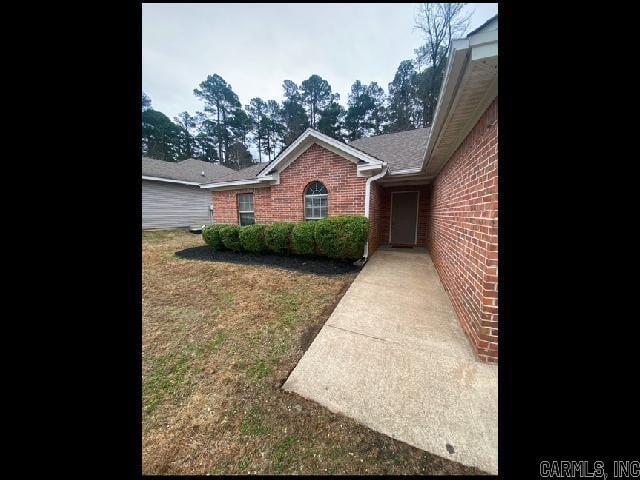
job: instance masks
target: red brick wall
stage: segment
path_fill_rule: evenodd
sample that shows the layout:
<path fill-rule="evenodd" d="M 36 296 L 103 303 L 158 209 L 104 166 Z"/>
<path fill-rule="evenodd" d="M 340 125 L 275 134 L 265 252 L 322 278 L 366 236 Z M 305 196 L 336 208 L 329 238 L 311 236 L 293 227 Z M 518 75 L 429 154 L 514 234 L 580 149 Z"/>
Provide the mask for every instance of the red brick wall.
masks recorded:
<path fill-rule="evenodd" d="M 381 213 L 380 209 L 381 205 L 381 198 L 382 188 L 374 180 L 370 185 L 370 203 L 369 207 L 370 229 L 368 243 L 368 255 L 371 256 L 378 248 L 380 244 L 381 233 L 380 229 Z"/>
<path fill-rule="evenodd" d="M 213 192 L 214 202 L 214 217 L 216 223 L 238 223 L 237 204 L 236 197 L 238 193 L 254 193 L 254 207 L 256 223 L 272 223 L 278 221 L 300 222 L 304 220 L 304 192 L 308 184 L 317 180 L 325 185 L 329 193 L 328 204 L 330 216 L 345 214 L 364 215 L 364 197 L 366 178 L 357 176 L 357 168 L 355 164 L 336 154 L 314 143 L 289 166 L 280 173 L 280 184 L 269 187 Z"/>
<path fill-rule="evenodd" d="M 254 213 L 256 223 L 269 223 L 271 208 L 271 192 L 269 187 L 246 189 L 223 191 L 217 191 L 213 192 L 214 217 L 215 223 L 239 224 L 237 204 L 237 195 L 241 193 L 254 193 Z"/>
<path fill-rule="evenodd" d="M 480 359 L 496 363 L 498 359 L 498 173 L 498 102 L 497 98 L 488 108 L 433 182 L 428 232 L 428 246 L 435 266 L 465 331 Z"/>
<path fill-rule="evenodd" d="M 425 248 L 426 244 L 428 222 L 430 189 L 428 185 L 408 186 L 382 187 L 380 195 L 380 212 L 379 243 L 382 245 L 389 243 L 389 239 L 391 208 L 391 193 L 401 191 L 415 191 L 419 192 L 418 218 L 417 237 L 417 245 Z"/>

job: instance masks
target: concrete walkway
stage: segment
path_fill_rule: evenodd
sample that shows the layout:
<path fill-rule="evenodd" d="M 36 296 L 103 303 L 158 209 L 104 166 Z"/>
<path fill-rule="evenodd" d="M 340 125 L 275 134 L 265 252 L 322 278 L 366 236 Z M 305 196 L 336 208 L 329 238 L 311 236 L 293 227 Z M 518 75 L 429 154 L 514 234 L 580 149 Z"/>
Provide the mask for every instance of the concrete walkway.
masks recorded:
<path fill-rule="evenodd" d="M 372 429 L 437 455 L 496 474 L 498 470 L 498 366 L 481 363 L 474 356 L 428 254 L 424 250 L 377 250 L 359 274 L 282 388 L 315 401 L 331 410 L 355 419 Z"/>

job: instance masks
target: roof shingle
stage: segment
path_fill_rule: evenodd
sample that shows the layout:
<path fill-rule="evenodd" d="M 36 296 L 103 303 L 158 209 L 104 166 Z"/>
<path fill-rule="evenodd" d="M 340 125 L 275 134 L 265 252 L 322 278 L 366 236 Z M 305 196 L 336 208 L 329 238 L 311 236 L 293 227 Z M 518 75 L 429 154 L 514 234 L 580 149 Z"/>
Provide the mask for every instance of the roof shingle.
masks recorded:
<path fill-rule="evenodd" d="M 386 161 L 390 172 L 410 168 L 416 168 L 421 166 L 426 149 L 430 128 L 427 127 L 395 133 L 379 135 L 360 139 L 350 142 L 351 145 L 381 160 Z"/>
<path fill-rule="evenodd" d="M 142 175 L 146 176 L 163 178 L 182 181 L 193 182 L 200 184 L 214 182 L 227 175 L 235 172 L 231 169 L 221 165 L 194 159 L 188 159 L 178 162 L 172 162 L 159 160 L 146 157 L 142 157 Z"/>
<path fill-rule="evenodd" d="M 267 164 L 265 161 L 261 163 L 257 163 L 248 167 L 241 169 L 237 171 L 232 171 L 227 175 L 216 180 L 220 182 L 225 182 L 243 180 L 254 179 Z"/>

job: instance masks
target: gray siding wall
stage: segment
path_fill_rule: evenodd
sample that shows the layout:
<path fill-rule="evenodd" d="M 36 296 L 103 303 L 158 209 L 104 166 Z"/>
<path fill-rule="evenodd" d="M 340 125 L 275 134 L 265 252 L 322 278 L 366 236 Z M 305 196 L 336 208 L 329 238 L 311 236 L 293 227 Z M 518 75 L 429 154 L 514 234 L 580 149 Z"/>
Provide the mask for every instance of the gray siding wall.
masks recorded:
<path fill-rule="evenodd" d="M 142 180 L 142 228 L 146 229 L 186 227 L 193 225 L 199 225 L 212 223 L 209 207 L 213 201 L 213 196 L 210 191 L 201 189 L 197 186 L 192 186 L 156 181 Z"/>

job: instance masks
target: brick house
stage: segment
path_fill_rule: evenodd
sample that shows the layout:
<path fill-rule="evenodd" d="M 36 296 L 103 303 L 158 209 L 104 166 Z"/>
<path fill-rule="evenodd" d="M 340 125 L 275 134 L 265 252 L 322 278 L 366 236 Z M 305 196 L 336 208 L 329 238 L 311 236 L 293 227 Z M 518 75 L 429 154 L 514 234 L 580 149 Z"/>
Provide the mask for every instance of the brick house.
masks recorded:
<path fill-rule="evenodd" d="M 426 247 L 478 359 L 497 363 L 498 354 L 498 19 L 494 17 L 465 38 L 453 41 L 438 104 L 431 127 L 359 139 L 349 144 L 338 141 L 309 128 L 271 162 L 250 167 L 227 176 L 217 182 L 201 185 L 213 192 L 214 222 L 241 224 L 287 221 L 297 222 L 342 214 L 364 215 L 370 219 L 371 230 L 364 256 L 369 256 L 382 246 Z"/>

